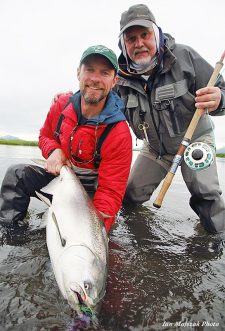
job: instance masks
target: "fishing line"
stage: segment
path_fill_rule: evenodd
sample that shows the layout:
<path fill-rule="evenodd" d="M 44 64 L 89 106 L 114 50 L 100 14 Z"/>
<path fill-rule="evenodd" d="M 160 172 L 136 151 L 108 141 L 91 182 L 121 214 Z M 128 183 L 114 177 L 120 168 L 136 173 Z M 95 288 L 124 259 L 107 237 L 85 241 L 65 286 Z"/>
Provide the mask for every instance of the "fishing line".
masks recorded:
<path fill-rule="evenodd" d="M 64 247 L 66 244 L 66 240 L 63 238 L 62 238 L 58 224 L 56 217 L 53 211 L 52 213 L 52 217 L 57 229 L 61 242 L 62 246 Z"/>

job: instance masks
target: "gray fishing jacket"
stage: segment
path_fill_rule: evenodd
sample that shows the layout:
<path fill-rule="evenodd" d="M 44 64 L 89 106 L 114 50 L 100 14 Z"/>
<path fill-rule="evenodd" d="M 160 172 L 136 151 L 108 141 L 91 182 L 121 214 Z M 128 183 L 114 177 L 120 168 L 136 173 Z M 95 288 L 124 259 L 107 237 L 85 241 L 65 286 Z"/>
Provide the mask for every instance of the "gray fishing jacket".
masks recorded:
<path fill-rule="evenodd" d="M 150 76 L 147 81 L 140 75 L 127 73 L 127 64 L 125 58 L 121 53 L 119 59 L 120 69 L 117 90 L 125 103 L 126 109 L 126 117 L 137 138 L 141 139 L 145 138 L 143 127 L 139 124 L 147 123 L 148 127 L 146 131 L 150 145 L 155 151 L 161 155 L 166 154 L 175 154 L 183 138 L 195 111 L 195 93 L 198 89 L 206 86 L 212 73 L 213 69 L 196 51 L 186 45 L 176 44 L 174 40 L 170 35 L 165 34 L 165 49 L 161 65 L 154 76 Z M 209 115 L 203 115 L 200 120 L 193 136 L 193 140 L 199 138 L 203 135 L 211 135 L 213 144 L 213 123 Z M 212 115 L 225 115 L 225 84 L 221 75 L 215 84 L 222 90 L 222 98 L 218 109 L 209 113 Z"/>

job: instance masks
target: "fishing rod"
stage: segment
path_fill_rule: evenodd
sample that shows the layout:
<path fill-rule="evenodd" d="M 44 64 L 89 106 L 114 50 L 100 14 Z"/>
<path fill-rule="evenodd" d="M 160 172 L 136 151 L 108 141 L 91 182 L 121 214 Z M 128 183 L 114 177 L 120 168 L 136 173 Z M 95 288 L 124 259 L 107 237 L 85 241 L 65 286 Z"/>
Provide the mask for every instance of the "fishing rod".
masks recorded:
<path fill-rule="evenodd" d="M 154 207 L 159 208 L 161 207 L 164 198 L 166 193 L 170 186 L 174 177 L 178 167 L 181 163 L 183 155 L 185 151 L 185 150 L 189 145 L 195 130 L 200 119 L 205 110 L 198 107 L 195 111 L 194 115 L 188 127 L 184 137 L 172 162 L 172 163 L 171 167 L 164 180 L 162 186 L 158 195 L 153 204 Z M 216 82 L 221 69 L 222 69 L 223 65 L 223 61 L 225 56 L 225 50 L 222 55 L 220 60 L 216 63 L 215 67 L 209 81 L 207 85 L 207 87 L 214 86 Z"/>

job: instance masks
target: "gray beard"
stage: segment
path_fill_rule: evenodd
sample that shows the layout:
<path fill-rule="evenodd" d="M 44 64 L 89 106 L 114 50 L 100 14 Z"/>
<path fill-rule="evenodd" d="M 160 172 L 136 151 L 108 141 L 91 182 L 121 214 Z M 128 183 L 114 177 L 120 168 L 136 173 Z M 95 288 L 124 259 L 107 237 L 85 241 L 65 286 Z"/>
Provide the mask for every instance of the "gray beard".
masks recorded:
<path fill-rule="evenodd" d="M 138 74 L 143 74 L 152 71 L 158 63 L 158 59 L 156 55 L 149 61 L 146 62 L 148 63 L 136 63 L 132 61 L 130 63 L 130 68 L 135 70 Z"/>

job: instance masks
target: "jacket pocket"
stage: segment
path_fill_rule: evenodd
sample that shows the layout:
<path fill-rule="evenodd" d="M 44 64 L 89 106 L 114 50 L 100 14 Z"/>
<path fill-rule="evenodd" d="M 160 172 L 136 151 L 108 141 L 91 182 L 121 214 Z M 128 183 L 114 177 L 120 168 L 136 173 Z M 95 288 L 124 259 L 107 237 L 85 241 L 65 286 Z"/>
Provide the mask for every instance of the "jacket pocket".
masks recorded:
<path fill-rule="evenodd" d="M 188 87 L 187 80 L 184 79 L 175 83 L 165 85 L 161 87 L 156 88 L 155 102 L 153 102 L 153 106 L 156 111 L 161 112 L 164 123 L 171 137 L 174 137 L 184 132 L 188 125 L 193 115 L 194 107 L 194 96 L 188 91 Z"/>

